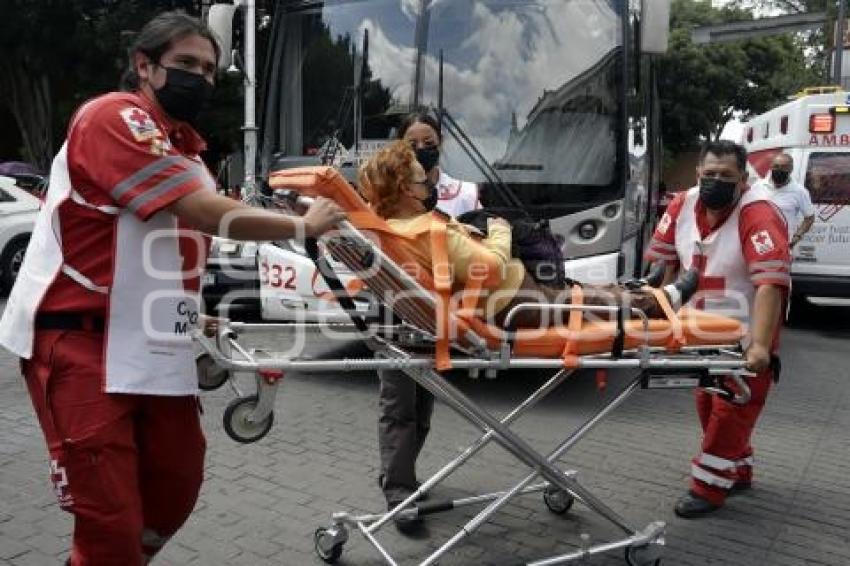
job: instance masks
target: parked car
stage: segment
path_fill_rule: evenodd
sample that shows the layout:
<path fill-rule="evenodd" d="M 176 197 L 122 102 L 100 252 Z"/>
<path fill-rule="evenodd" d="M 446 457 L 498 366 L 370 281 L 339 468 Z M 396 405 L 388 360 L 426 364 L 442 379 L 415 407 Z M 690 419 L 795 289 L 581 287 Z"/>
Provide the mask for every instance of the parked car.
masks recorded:
<path fill-rule="evenodd" d="M 12 286 L 20 269 L 41 203 L 40 199 L 21 187 L 17 179 L 5 176 L 0 176 L 0 285 L 7 290 Z"/>
<path fill-rule="evenodd" d="M 210 314 L 239 319 L 258 317 L 260 312 L 260 289 L 257 257 L 258 243 L 249 241 L 237 241 L 213 236 L 208 257 L 206 270 L 202 279 L 202 294 L 205 305 L 205 311 Z"/>

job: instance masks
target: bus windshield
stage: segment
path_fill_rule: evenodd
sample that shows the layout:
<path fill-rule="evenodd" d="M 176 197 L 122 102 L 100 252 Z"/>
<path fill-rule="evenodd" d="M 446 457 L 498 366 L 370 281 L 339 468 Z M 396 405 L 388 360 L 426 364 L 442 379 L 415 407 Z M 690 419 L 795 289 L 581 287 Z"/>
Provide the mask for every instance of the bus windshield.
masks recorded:
<path fill-rule="evenodd" d="M 329 0 L 280 2 L 276 10 L 267 65 L 262 144 L 263 167 L 267 169 L 275 152 L 290 156 L 318 155 L 336 162 L 361 159 L 394 137 L 400 118 L 413 109 L 443 109 L 458 131 L 451 137 L 444 128 L 441 167 L 453 176 L 482 184 L 485 199 L 494 178 L 508 187 L 535 216 L 554 217 L 623 197 L 619 148 L 624 134 L 622 74 L 623 2 L 606 0 Z M 480 154 L 485 164 L 478 163 L 473 154 Z"/>

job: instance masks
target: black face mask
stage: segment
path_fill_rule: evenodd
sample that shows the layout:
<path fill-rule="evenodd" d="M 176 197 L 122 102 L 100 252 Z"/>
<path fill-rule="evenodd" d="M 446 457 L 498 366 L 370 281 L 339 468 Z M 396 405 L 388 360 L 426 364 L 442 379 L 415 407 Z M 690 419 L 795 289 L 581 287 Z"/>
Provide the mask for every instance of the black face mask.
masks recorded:
<path fill-rule="evenodd" d="M 427 147 L 422 147 L 415 150 L 417 160 L 426 172 L 429 173 L 438 163 L 440 154 L 438 146 L 425 146 Z"/>
<path fill-rule="evenodd" d="M 790 172 L 782 170 L 772 169 L 771 172 L 771 176 L 773 183 L 777 186 L 781 186 L 785 185 L 788 181 L 790 177 Z"/>
<path fill-rule="evenodd" d="M 201 75 L 173 67 L 164 67 L 166 71 L 166 83 L 160 88 L 154 90 L 154 94 L 165 112 L 174 119 L 186 122 L 194 126 L 200 112 L 212 97 L 214 87 Z"/>
<path fill-rule="evenodd" d="M 725 181 L 715 178 L 701 177 L 699 185 L 699 198 L 708 209 L 717 210 L 721 210 L 732 204 L 735 198 L 735 190 L 738 183 L 731 181 Z"/>

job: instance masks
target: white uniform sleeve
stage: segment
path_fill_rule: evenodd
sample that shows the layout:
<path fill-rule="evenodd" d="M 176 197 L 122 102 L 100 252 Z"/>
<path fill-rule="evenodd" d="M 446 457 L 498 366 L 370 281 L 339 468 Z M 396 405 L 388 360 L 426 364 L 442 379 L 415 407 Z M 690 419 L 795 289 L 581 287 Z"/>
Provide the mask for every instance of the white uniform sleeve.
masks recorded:
<path fill-rule="evenodd" d="M 806 217 L 813 216 L 815 213 L 815 208 L 812 202 L 809 190 L 800 184 L 799 188 L 799 192 L 800 210 L 803 216 Z"/>

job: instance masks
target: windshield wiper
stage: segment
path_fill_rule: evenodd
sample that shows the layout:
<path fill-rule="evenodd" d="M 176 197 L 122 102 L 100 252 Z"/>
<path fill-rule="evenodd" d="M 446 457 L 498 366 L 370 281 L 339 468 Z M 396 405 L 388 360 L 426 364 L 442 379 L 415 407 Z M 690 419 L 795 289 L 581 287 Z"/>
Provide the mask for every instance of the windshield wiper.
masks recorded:
<path fill-rule="evenodd" d="M 457 122 L 445 108 L 431 108 L 437 115 L 440 122 L 486 179 L 489 185 L 495 188 L 501 198 L 508 206 L 523 210 L 524 206 L 518 198 L 502 179 L 497 172 L 490 164 Z"/>
<path fill-rule="evenodd" d="M 439 123 L 451 135 L 484 177 L 490 186 L 494 187 L 507 206 L 524 210 L 524 206 L 520 200 L 506 184 L 465 132 L 444 106 L 444 74 L 443 70 L 444 62 L 442 48 L 439 53 L 438 100 L 438 108 L 431 106 L 431 110 L 436 114 Z"/>

